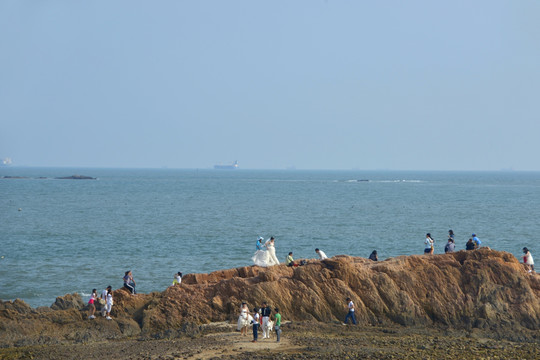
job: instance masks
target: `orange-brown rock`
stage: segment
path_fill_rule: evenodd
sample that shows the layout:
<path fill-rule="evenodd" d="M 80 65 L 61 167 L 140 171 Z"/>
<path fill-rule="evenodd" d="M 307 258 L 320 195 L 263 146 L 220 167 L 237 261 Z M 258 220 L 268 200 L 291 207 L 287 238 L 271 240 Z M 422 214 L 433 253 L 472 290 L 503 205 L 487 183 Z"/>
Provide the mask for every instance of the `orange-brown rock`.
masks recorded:
<path fill-rule="evenodd" d="M 77 308 L 77 295 L 61 298 L 56 301 L 58 310 L 32 309 L 19 300 L 12 302 L 0 302 L 0 346 L 66 341 L 89 341 L 107 338 L 119 338 L 138 335 L 145 337 L 167 337 L 196 332 L 200 324 L 218 321 L 236 321 L 241 301 L 247 302 L 251 308 L 258 306 L 265 300 L 273 307 L 279 307 L 285 320 L 342 321 L 346 313 L 345 298 L 351 297 L 355 303 L 357 320 L 364 324 L 395 323 L 407 326 L 433 326 L 482 331 L 492 337 L 510 337 L 540 330 L 540 276 L 528 274 L 514 256 L 508 253 L 483 248 L 479 250 L 441 255 L 402 256 L 379 262 L 348 256 L 338 256 L 322 261 L 309 261 L 307 265 L 293 268 L 282 265 L 266 268 L 253 266 L 219 271 L 208 274 L 189 274 L 184 277 L 182 285 L 168 288 L 161 293 L 141 294 L 134 297 L 122 289 L 114 291 L 113 322 L 104 319 L 86 320 L 86 312 Z"/>

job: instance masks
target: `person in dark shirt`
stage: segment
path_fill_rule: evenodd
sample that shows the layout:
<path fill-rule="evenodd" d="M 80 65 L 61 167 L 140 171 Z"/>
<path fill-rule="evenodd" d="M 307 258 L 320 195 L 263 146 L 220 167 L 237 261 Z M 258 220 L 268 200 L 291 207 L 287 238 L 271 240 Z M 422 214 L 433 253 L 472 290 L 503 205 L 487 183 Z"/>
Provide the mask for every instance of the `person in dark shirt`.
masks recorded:
<path fill-rule="evenodd" d="M 374 251 L 370 254 L 369 259 L 373 261 L 378 261 L 378 257 L 377 252 L 376 250 L 372 250 Z"/>
<path fill-rule="evenodd" d="M 261 307 L 262 325 L 263 339 L 268 338 L 269 338 L 268 325 L 269 318 L 271 313 L 271 308 L 268 306 L 266 300 Z"/>
<path fill-rule="evenodd" d="M 466 250 L 474 250 L 476 248 L 476 244 L 473 241 L 471 237 L 466 244 Z"/>

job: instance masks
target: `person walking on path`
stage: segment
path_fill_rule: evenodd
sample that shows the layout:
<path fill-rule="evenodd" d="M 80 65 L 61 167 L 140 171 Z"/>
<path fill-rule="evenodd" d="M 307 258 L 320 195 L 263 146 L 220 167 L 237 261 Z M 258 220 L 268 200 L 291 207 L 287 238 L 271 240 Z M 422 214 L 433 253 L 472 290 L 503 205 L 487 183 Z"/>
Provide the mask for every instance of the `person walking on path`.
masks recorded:
<path fill-rule="evenodd" d="M 532 256 L 530 252 L 527 247 L 524 247 L 523 250 L 524 255 L 523 258 L 524 264 L 529 268 L 528 272 L 531 273 L 535 272 L 534 271 L 534 261 Z"/>
<path fill-rule="evenodd" d="M 253 316 L 252 324 L 253 322 L 253 338 L 252 342 L 257 342 L 258 338 L 259 319 L 259 309 L 255 308 L 253 310 L 254 313 Z"/>
<path fill-rule="evenodd" d="M 280 342 L 281 328 L 281 315 L 278 308 L 276 308 L 274 309 L 275 313 L 274 316 L 275 324 L 274 324 L 277 341 L 275 342 Z"/>
<path fill-rule="evenodd" d="M 426 238 L 424 242 L 425 244 L 424 254 L 433 254 L 434 248 L 434 241 L 430 233 L 426 233 Z"/>
<path fill-rule="evenodd" d="M 89 308 L 89 314 L 88 319 L 95 319 L 95 315 L 94 315 L 96 307 L 95 308 L 95 303 L 97 300 L 97 289 L 93 289 L 92 292 L 92 293 L 88 302 Z"/>
<path fill-rule="evenodd" d="M 269 319 L 271 312 L 271 308 L 268 306 L 266 301 L 264 301 L 261 309 L 262 323 L 262 331 L 263 335 L 262 338 L 264 339 L 269 338 L 268 325 Z"/>
<path fill-rule="evenodd" d="M 348 312 L 345 318 L 343 325 L 347 325 L 349 317 L 350 318 L 351 318 L 353 324 L 356 325 L 355 312 L 355 307 L 353 301 L 349 298 L 346 299 L 346 300 L 348 304 Z"/>

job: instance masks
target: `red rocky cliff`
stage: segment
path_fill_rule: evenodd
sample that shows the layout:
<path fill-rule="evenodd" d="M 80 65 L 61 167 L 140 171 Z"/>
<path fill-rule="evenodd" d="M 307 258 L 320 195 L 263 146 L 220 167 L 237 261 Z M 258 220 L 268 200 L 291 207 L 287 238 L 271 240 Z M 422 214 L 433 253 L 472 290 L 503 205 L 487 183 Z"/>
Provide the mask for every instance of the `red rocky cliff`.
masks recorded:
<path fill-rule="evenodd" d="M 433 326 L 482 331 L 493 337 L 507 337 L 540 330 L 540 276 L 528 274 L 514 256 L 508 253 L 483 248 L 479 250 L 441 255 L 402 256 L 379 262 L 348 256 L 338 256 L 322 261 L 313 260 L 304 266 L 292 268 L 281 265 L 268 268 L 245 267 L 214 272 L 209 274 L 190 274 L 185 276 L 181 286 L 171 287 L 160 293 L 131 296 L 123 290 L 114 291 L 113 322 L 100 318 L 89 322 L 77 296 L 67 295 L 56 302 L 56 310 L 45 308 L 32 309 L 22 302 L 0 302 L 0 345 L 4 346 L 66 341 L 86 341 L 133 336 L 154 337 L 175 336 L 196 331 L 200 324 L 218 321 L 236 321 L 241 302 L 246 301 L 252 309 L 266 300 L 272 307 L 279 307 L 285 320 L 342 321 L 346 312 L 345 298 L 350 297 L 355 302 L 357 321 L 362 324 L 394 323 L 409 326 Z"/>

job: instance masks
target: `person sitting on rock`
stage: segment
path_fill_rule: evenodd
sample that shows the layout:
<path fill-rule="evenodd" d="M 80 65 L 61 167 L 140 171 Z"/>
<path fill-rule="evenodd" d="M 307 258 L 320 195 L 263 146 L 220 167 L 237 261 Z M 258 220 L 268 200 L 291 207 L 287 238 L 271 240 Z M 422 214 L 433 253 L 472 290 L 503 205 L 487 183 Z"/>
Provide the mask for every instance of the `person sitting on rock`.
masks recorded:
<path fill-rule="evenodd" d="M 178 273 L 174 275 L 174 279 L 172 285 L 172 286 L 179 285 L 181 284 L 182 280 L 182 274 L 183 273 L 179 272 Z"/>
<path fill-rule="evenodd" d="M 135 295 L 136 293 L 135 288 L 136 284 L 135 284 L 131 270 L 129 270 L 125 272 L 125 276 L 123 278 L 124 283 L 124 287 L 129 290 L 132 295 Z"/>
<path fill-rule="evenodd" d="M 378 261 L 378 257 L 377 252 L 376 250 L 372 250 L 374 251 L 370 254 L 369 259 L 370 260 L 374 261 Z"/>
<path fill-rule="evenodd" d="M 470 238 L 466 244 L 466 250 L 473 250 L 477 247 L 476 246 L 472 238 Z"/>
<path fill-rule="evenodd" d="M 293 257 L 293 252 L 289 252 L 287 257 L 286 258 L 286 265 L 291 267 L 295 266 L 294 260 Z"/>
<path fill-rule="evenodd" d="M 286 258 L 286 265 L 292 267 L 302 266 L 306 264 L 307 262 L 305 259 L 301 260 L 300 260 L 297 262 L 294 261 L 293 256 L 293 252 L 289 252 L 288 256 Z"/>
<path fill-rule="evenodd" d="M 475 244 L 475 248 L 477 249 L 480 248 L 481 244 L 481 242 L 479 238 L 477 237 L 475 233 L 472 234 L 472 239 Z"/>
<path fill-rule="evenodd" d="M 445 253 L 450 253 L 455 251 L 455 246 L 454 241 L 451 237 L 450 239 L 449 237 L 448 242 L 445 246 L 445 250 L 444 248 Z"/>

